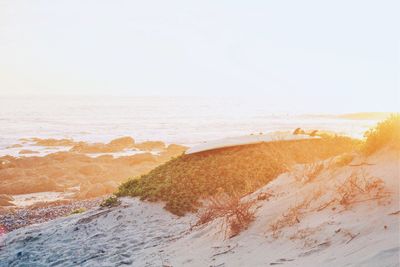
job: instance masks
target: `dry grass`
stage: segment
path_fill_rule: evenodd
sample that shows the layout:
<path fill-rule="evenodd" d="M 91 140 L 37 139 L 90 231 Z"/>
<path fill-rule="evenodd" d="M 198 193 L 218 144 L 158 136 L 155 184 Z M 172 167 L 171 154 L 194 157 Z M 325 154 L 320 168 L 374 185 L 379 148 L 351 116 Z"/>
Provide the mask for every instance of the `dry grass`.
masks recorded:
<path fill-rule="evenodd" d="M 251 200 L 245 201 L 241 200 L 239 196 L 229 196 L 225 194 L 221 194 L 213 197 L 212 196 L 209 203 L 199 215 L 198 220 L 195 226 L 203 225 L 218 218 L 223 218 L 223 224 L 225 235 L 230 238 L 236 236 L 242 231 L 248 228 L 249 224 L 254 220 L 254 211 L 252 208 L 256 200 Z"/>
<path fill-rule="evenodd" d="M 344 182 L 344 183 L 336 187 L 336 190 L 339 195 L 337 199 L 339 203 L 346 208 L 353 203 L 371 200 L 384 198 L 388 196 L 388 193 L 384 189 L 384 182 L 380 179 L 367 174 L 364 170 L 360 172 L 353 172 Z"/>
<path fill-rule="evenodd" d="M 294 172 L 294 176 L 295 180 L 304 184 L 314 181 L 321 172 L 323 171 L 324 167 L 324 163 L 322 162 L 314 162 L 306 164 L 305 164 L 298 169 L 298 170 Z"/>
<path fill-rule="evenodd" d="M 272 231 L 272 236 L 275 238 L 279 237 L 279 233 L 280 234 L 282 229 L 286 227 L 290 227 L 298 223 L 300 223 L 300 221 L 305 213 L 318 198 L 322 195 L 322 191 L 319 189 L 315 191 L 307 198 L 306 198 L 300 203 L 292 207 L 277 220 L 269 226 Z"/>
<path fill-rule="evenodd" d="M 270 229 L 272 230 L 272 237 L 277 238 L 281 232 L 282 229 L 286 227 L 290 227 L 300 222 L 307 212 L 321 211 L 326 208 L 332 205 L 340 205 L 346 209 L 350 207 L 352 204 L 366 201 L 377 200 L 385 200 L 391 194 L 385 190 L 384 183 L 382 180 L 376 177 L 372 176 L 362 169 L 362 171 L 354 172 L 339 185 L 333 187 L 333 192 L 329 189 L 319 189 L 315 191 L 307 198 L 306 198 L 300 203 L 288 209 L 280 218 L 270 225 Z M 315 206 L 321 196 L 328 193 L 328 191 L 333 193 L 332 197 L 327 200 L 323 203 L 316 207 Z"/>
<path fill-rule="evenodd" d="M 342 155 L 341 155 L 336 158 L 335 158 L 333 163 L 335 167 L 341 167 L 348 166 L 353 160 L 355 156 L 355 155 L 350 153 L 346 153 Z"/>
<path fill-rule="evenodd" d="M 365 154 L 369 155 L 382 148 L 388 146 L 400 150 L 400 115 L 398 112 L 397 114 L 393 114 L 387 119 L 377 124 L 377 126 L 371 129 L 364 134 L 366 139 L 363 148 Z"/>

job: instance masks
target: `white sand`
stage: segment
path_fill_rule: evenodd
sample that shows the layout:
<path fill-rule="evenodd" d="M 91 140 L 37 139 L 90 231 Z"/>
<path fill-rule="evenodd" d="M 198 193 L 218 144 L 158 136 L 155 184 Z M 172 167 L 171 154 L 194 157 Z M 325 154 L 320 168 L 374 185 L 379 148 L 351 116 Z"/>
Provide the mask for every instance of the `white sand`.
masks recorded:
<path fill-rule="evenodd" d="M 3 241 L 3 246 L 0 252 L 0 266 L 42 266 L 87 266 L 117 266 L 121 265 L 146 266 L 162 266 L 161 250 L 165 247 L 166 243 L 188 229 L 190 217 L 179 218 L 165 211 L 160 204 L 144 203 L 136 199 L 123 199 L 123 203 L 120 207 L 108 209 L 100 209 L 59 219 L 39 225 L 34 225 L 9 233 Z"/>
<path fill-rule="evenodd" d="M 265 266 L 273 265 L 300 266 L 399 266 L 400 234 L 399 235 L 400 215 L 389 215 L 400 210 L 399 187 L 400 178 L 399 173 L 399 156 L 387 153 L 367 159 L 367 161 L 376 165 L 351 166 L 340 168 L 327 168 L 312 182 L 304 184 L 295 180 L 294 174 L 284 174 L 252 196 L 260 192 L 272 192 L 275 196 L 268 201 L 262 201 L 258 203 L 259 207 L 256 212 L 256 219 L 247 230 L 232 239 L 224 240 L 219 228 L 220 222 L 215 221 L 203 228 L 193 232 L 178 241 L 165 252 L 173 266 Z M 359 202 L 351 205 L 346 209 L 340 205 L 333 204 L 320 211 L 315 210 L 339 195 L 335 191 L 336 186 L 341 184 L 353 172 L 367 172 L 373 176 L 381 178 L 385 183 L 385 190 L 391 193 L 388 198 L 380 201 L 374 200 Z M 295 206 L 302 203 L 304 199 L 311 198 L 320 190 L 322 194 L 311 202 L 311 206 L 300 211 L 298 217 L 300 222 L 282 229 L 275 238 L 270 226 Z M 353 160 L 355 165 L 364 160 Z M 358 198 L 369 199 L 366 195 Z"/>
<path fill-rule="evenodd" d="M 216 140 L 208 141 L 193 147 L 187 150 L 184 154 L 192 154 L 201 152 L 211 150 L 228 147 L 261 143 L 264 142 L 283 141 L 296 140 L 316 138 L 320 137 L 312 137 L 308 135 L 302 134 L 295 135 L 290 133 L 276 132 L 271 132 L 273 133 L 263 134 L 247 135 L 243 136 L 233 137 Z"/>
<path fill-rule="evenodd" d="M 124 199 L 122 206 L 110 209 L 97 210 L 14 231 L 6 236 L 4 246 L 0 253 L 0 266 L 48 266 L 51 262 L 55 266 L 116 266 L 124 264 L 134 266 L 267 266 L 274 265 L 295 266 L 399 266 L 400 233 L 399 235 L 400 214 L 390 215 L 400 211 L 399 192 L 399 155 L 389 152 L 383 152 L 367 159 L 355 158 L 351 164 L 356 166 L 334 167 L 332 162 L 325 161 L 325 169 L 313 180 L 307 183 L 301 176 L 303 166 L 299 166 L 290 173 L 284 174 L 248 198 L 256 197 L 260 192 L 271 192 L 274 196 L 268 200 L 257 201 L 256 218 L 249 228 L 237 236 L 230 239 L 223 238 L 219 219 L 205 226 L 189 231 L 190 225 L 195 220 L 194 216 L 178 218 L 163 210 L 160 204 L 143 203 L 135 199 Z M 342 184 L 353 172 L 366 177 L 374 176 L 383 180 L 386 197 L 378 200 L 368 200 L 369 194 L 360 194 L 354 197 L 357 202 L 345 207 L 336 202 L 324 208 L 325 204 L 338 197 L 337 186 Z M 312 199 L 309 206 L 298 210 L 298 222 L 273 232 L 270 226 L 306 199 Z"/>

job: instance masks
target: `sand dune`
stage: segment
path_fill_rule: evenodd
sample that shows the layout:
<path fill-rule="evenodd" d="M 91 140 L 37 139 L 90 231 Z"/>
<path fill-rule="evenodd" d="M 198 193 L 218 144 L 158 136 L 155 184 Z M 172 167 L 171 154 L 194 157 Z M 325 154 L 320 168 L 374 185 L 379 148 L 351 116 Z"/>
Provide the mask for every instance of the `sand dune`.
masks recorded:
<path fill-rule="evenodd" d="M 272 265 L 295 266 L 399 266 L 400 236 L 398 230 L 400 225 L 399 188 L 399 154 L 383 153 L 367 159 L 356 158 L 352 164 L 361 166 L 329 167 L 332 162 L 325 161 L 325 169 L 311 182 L 302 182 L 298 175 L 298 170 L 291 173 L 284 174 L 251 196 L 255 198 L 260 192 L 268 192 L 273 195 L 272 199 L 257 202 L 256 219 L 249 228 L 238 236 L 230 239 L 225 239 L 220 227 L 221 221 L 214 221 L 205 227 L 196 230 L 180 239 L 165 252 L 171 266 L 267 266 Z M 369 193 L 355 192 L 350 204 L 344 205 L 340 204 L 341 195 L 337 191 L 337 187 L 344 184 L 353 173 L 374 179 L 382 179 L 382 197 L 378 197 L 373 190 Z M 303 166 L 299 166 L 300 171 Z"/>
<path fill-rule="evenodd" d="M 323 169 L 311 178 L 306 165 L 299 165 L 290 172 L 281 175 L 275 180 L 246 198 L 256 198 L 261 192 L 269 192 L 273 197 L 257 201 L 255 208 L 256 218 L 249 228 L 235 237 L 228 239 L 224 234 L 220 219 L 215 220 L 204 226 L 189 230 L 196 220 L 195 216 L 177 217 L 162 209 L 162 205 L 142 202 L 136 199 L 124 198 L 121 206 L 108 209 L 100 209 L 17 230 L 6 235 L 0 255 L 0 261 L 7 266 L 17 266 L 23 263 L 28 266 L 39 265 L 66 266 L 115 266 L 125 264 L 133 266 L 268 266 L 272 265 L 295 266 L 399 266 L 399 225 L 400 221 L 399 192 L 399 154 L 389 151 L 384 151 L 367 158 L 357 156 L 344 164 L 340 157 L 322 162 Z M 348 186 L 352 187 L 355 182 L 361 189 L 349 195 L 343 194 Z"/>

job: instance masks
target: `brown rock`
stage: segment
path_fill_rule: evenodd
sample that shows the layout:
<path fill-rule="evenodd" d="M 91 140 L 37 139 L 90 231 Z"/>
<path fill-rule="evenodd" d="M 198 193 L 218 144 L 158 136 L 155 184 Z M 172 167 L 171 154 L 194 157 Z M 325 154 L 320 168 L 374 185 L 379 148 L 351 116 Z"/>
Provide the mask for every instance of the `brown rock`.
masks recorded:
<path fill-rule="evenodd" d="M 169 160 L 171 157 L 175 157 L 180 155 L 186 151 L 187 149 L 187 147 L 179 145 L 173 144 L 172 144 L 168 146 L 166 150 L 161 153 L 160 154 L 160 160 L 163 161 Z"/>
<path fill-rule="evenodd" d="M 104 163 L 105 162 L 112 162 L 114 159 L 115 158 L 111 155 L 102 155 L 95 158 L 98 160 L 99 160 Z"/>
<path fill-rule="evenodd" d="M 85 194 L 86 199 L 87 198 L 99 196 L 107 194 L 107 188 L 103 185 L 99 183 L 98 183 L 91 185 Z"/>
<path fill-rule="evenodd" d="M 141 153 L 143 154 L 138 154 L 130 156 L 121 157 L 115 160 L 121 162 L 122 162 L 129 165 L 135 165 L 140 164 L 146 162 L 156 162 L 156 158 L 150 153 Z"/>
<path fill-rule="evenodd" d="M 122 138 L 118 138 L 111 141 L 108 145 L 109 146 L 115 149 L 122 150 L 126 148 L 130 148 L 134 146 L 135 144 L 135 142 L 133 138 L 131 137 L 120 137 Z"/>
<path fill-rule="evenodd" d="M 161 150 L 163 150 L 165 147 L 165 143 L 160 141 L 148 141 L 144 142 L 136 144 L 135 145 L 136 148 L 141 150 L 144 151 Z"/>
<path fill-rule="evenodd" d="M 167 147 L 166 151 L 167 151 L 171 153 L 181 154 L 182 153 L 186 151 L 187 149 L 187 147 L 181 145 L 171 144 Z"/>
<path fill-rule="evenodd" d="M 15 206 L 15 204 L 14 204 L 9 201 L 4 199 L 0 199 L 0 206 Z"/>
<path fill-rule="evenodd" d="M 75 142 L 71 139 L 46 139 L 34 138 L 33 140 L 36 142 L 35 145 L 40 146 L 49 146 L 47 147 L 56 146 L 71 146 L 75 145 Z"/>
<path fill-rule="evenodd" d="M 135 143 L 134 139 L 130 137 L 122 137 L 111 141 L 111 142 L 107 144 L 99 143 L 88 144 L 88 143 L 81 142 L 73 146 L 70 151 L 73 151 L 81 153 L 112 153 L 121 151 L 127 148 L 133 148 L 133 147 Z"/>
<path fill-rule="evenodd" d="M 103 170 L 101 166 L 94 164 L 90 164 L 92 165 L 87 165 L 80 168 L 79 171 L 81 173 L 85 175 L 90 175 L 88 176 L 97 175 L 101 174 Z"/>
<path fill-rule="evenodd" d="M 83 142 L 79 143 L 72 147 L 70 151 L 82 153 L 105 153 L 109 152 L 107 146 L 101 143 L 88 144 Z"/>
<path fill-rule="evenodd" d="M 17 148 L 24 147 L 20 144 L 14 144 L 12 145 L 7 147 L 7 149 L 13 148 Z"/>
<path fill-rule="evenodd" d="M 14 201 L 13 200 L 15 199 L 13 197 L 5 194 L 0 194 L 0 200 Z"/>
<path fill-rule="evenodd" d="M 106 189 L 106 193 L 108 194 L 112 193 L 116 191 L 118 187 L 119 186 L 117 182 L 113 181 L 109 180 L 111 181 L 108 181 L 102 184 L 104 185 Z"/>
<path fill-rule="evenodd" d="M 36 151 L 34 151 L 25 149 L 23 150 L 22 150 L 18 153 L 21 154 L 36 154 L 40 152 Z"/>
<path fill-rule="evenodd" d="M 12 168 L 16 166 L 13 162 L 15 160 L 14 158 L 10 159 L 6 157 L 2 157 L 1 159 L 0 157 L 0 169 Z"/>

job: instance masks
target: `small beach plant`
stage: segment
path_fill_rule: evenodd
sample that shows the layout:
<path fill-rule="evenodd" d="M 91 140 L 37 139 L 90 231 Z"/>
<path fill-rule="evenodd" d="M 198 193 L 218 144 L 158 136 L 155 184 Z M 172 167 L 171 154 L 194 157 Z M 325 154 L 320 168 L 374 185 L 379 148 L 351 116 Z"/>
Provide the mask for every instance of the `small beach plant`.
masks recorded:
<path fill-rule="evenodd" d="M 365 143 L 363 149 L 365 154 L 369 155 L 384 147 L 389 146 L 395 149 L 400 150 L 400 113 L 395 113 L 397 114 L 392 114 L 389 118 L 379 123 L 378 123 L 376 127 L 372 128 L 364 134 L 365 138 Z"/>
<path fill-rule="evenodd" d="M 83 213 L 84 212 L 86 211 L 86 208 L 80 208 L 73 210 L 70 214 L 70 215 Z"/>
<path fill-rule="evenodd" d="M 113 196 L 111 196 L 109 197 L 104 200 L 103 201 L 100 205 L 102 207 L 108 207 L 108 208 L 117 206 L 121 204 L 121 201 L 117 198 L 119 197 Z"/>

